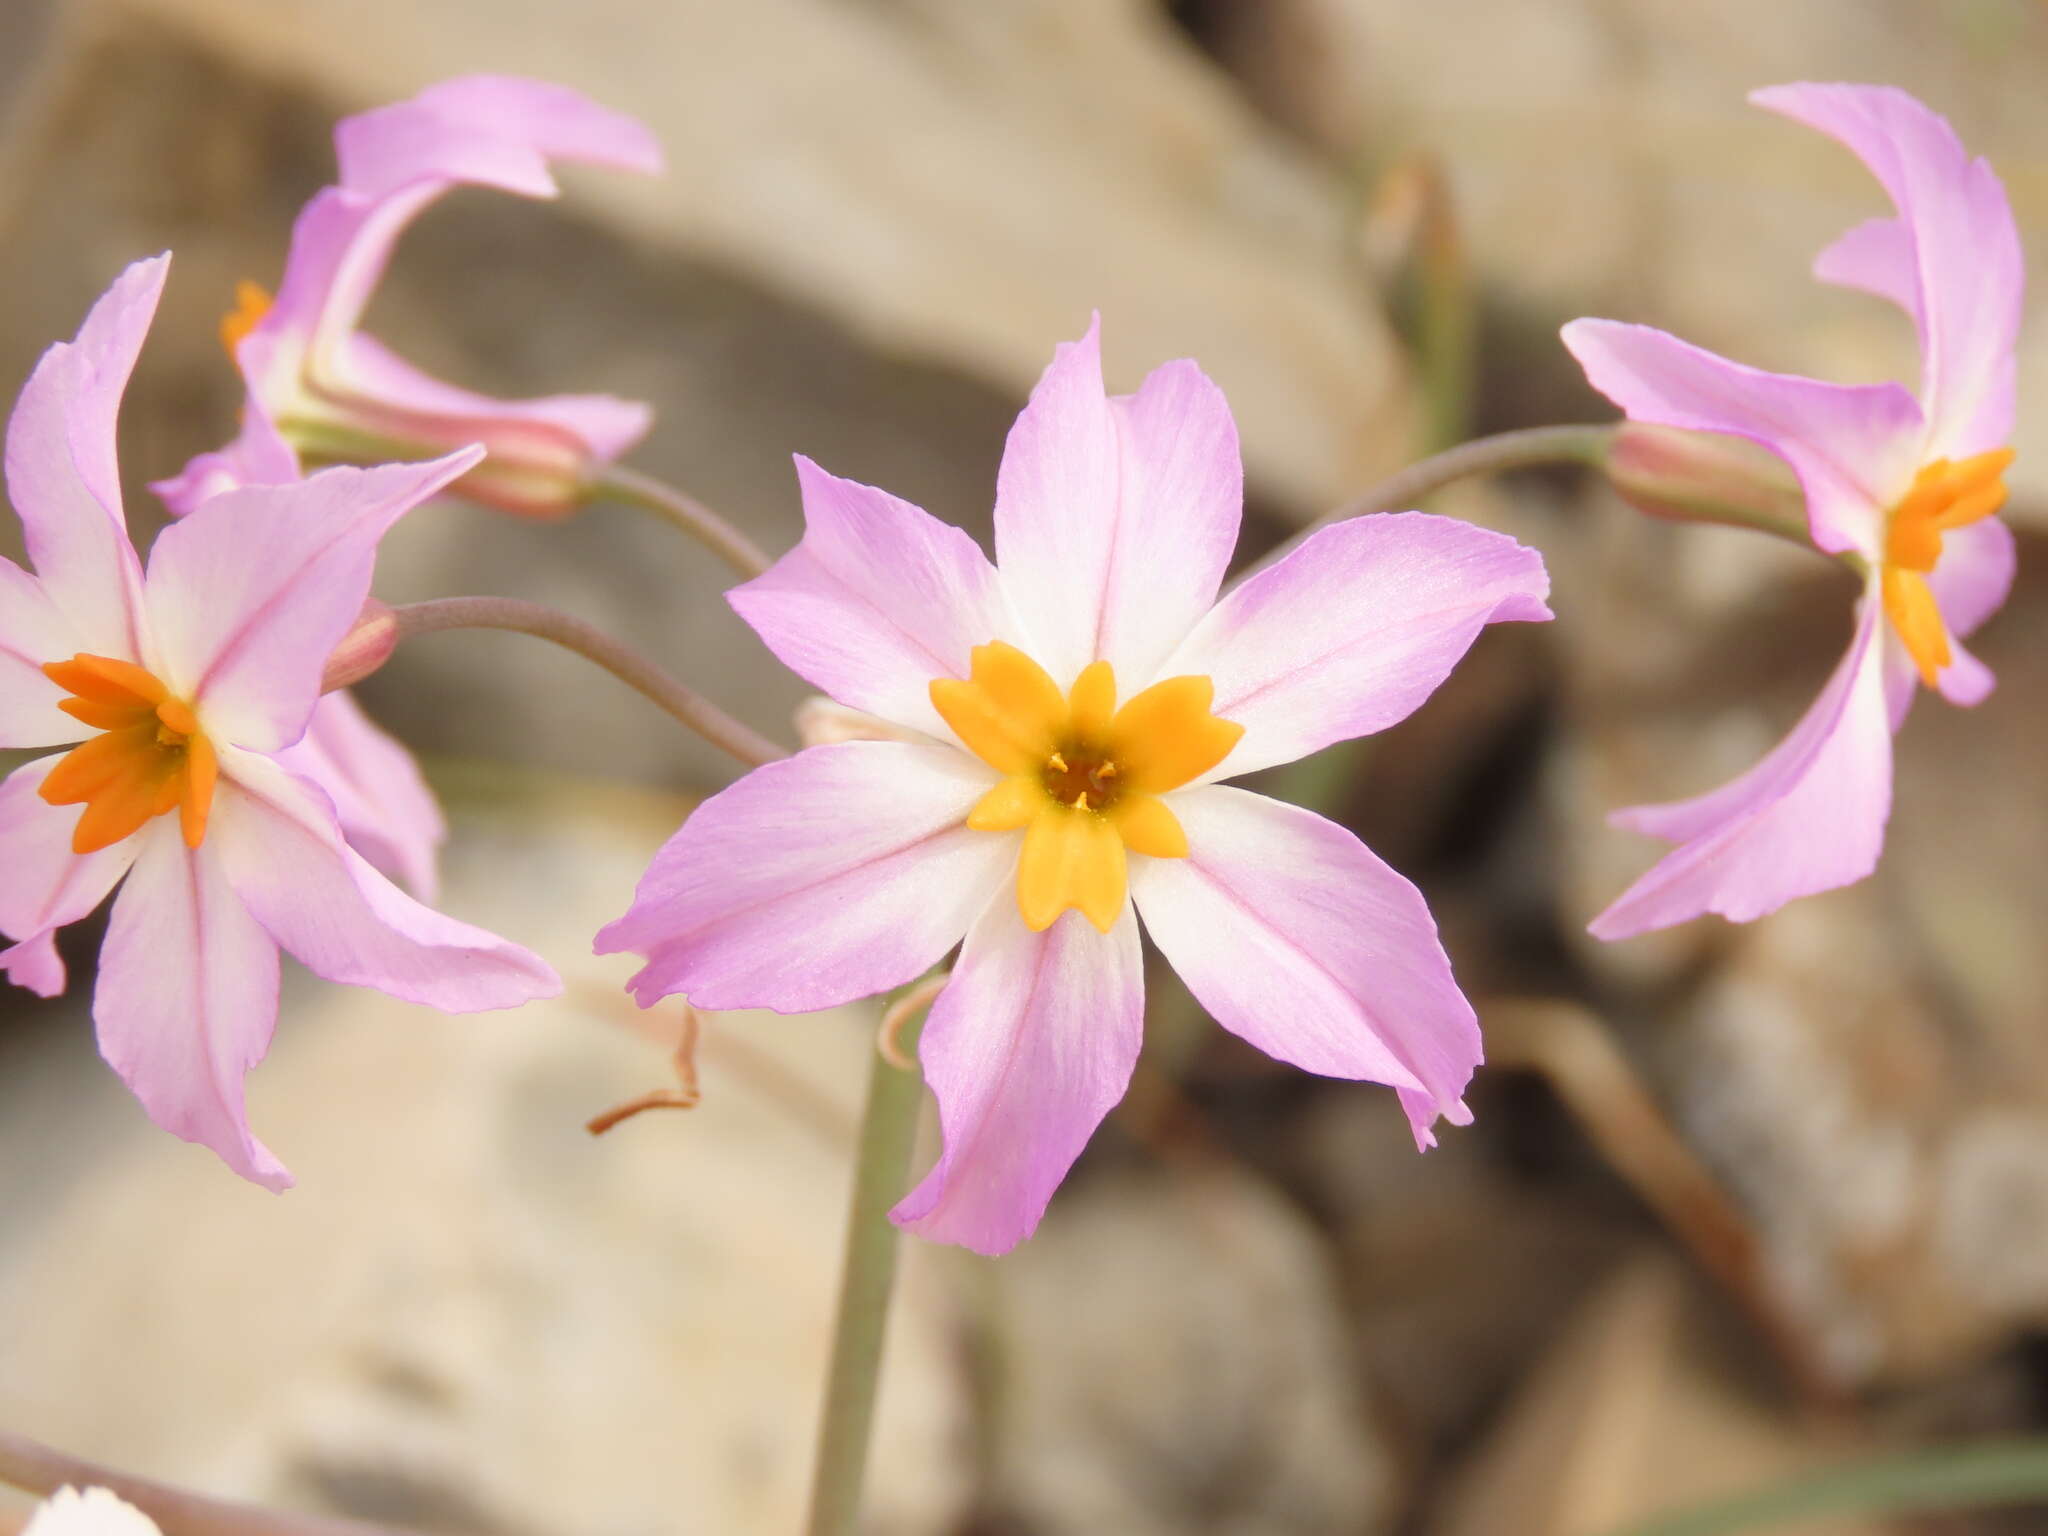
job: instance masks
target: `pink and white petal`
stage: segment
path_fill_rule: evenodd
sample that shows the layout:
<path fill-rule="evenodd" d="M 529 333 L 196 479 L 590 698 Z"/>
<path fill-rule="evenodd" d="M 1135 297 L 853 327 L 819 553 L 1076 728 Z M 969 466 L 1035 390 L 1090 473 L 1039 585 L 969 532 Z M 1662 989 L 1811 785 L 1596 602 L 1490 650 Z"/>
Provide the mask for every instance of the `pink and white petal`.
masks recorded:
<path fill-rule="evenodd" d="M 127 1084 L 155 1123 L 178 1137 L 209 1147 L 239 1175 L 274 1191 L 290 1187 L 292 1176 L 249 1128 L 242 1080 L 266 1053 L 276 1024 L 279 980 L 278 949 L 231 888 L 212 837 L 196 851 L 185 847 L 174 817 L 161 817 L 138 835 L 142 848 L 114 905 L 101 955 L 93 1009 L 101 1054 Z"/>
<path fill-rule="evenodd" d="M 1881 643 L 1884 650 L 1884 686 L 1888 723 L 1893 736 L 1897 735 L 1909 713 L 1920 688 L 1920 679 L 1917 664 L 1892 628 L 1887 624 Z"/>
<path fill-rule="evenodd" d="M 326 981 L 374 988 L 399 999 L 457 1013 L 508 1008 L 561 993 L 561 981 L 547 964 L 520 946 L 420 904 L 400 891 L 344 843 L 331 806 L 315 785 L 261 755 L 232 749 L 222 754 L 222 779 L 207 837 L 233 890 L 272 939 Z"/>
<path fill-rule="evenodd" d="M 42 670 L 44 663 L 69 658 L 83 648 L 75 631 L 51 601 L 38 581 L 12 562 L 0 556 L 0 748 L 35 748 L 77 741 L 89 732 L 57 706 L 65 694 Z"/>
<path fill-rule="evenodd" d="M 1275 1058 L 1320 1075 L 1384 1083 L 1400 1090 L 1419 1144 L 1426 1145 L 1436 1116 L 1462 1114 L 1461 1097 L 1483 1053 L 1475 1013 L 1458 987 L 1423 896 L 1346 829 L 1304 809 L 1235 788 L 1210 786 L 1174 794 L 1167 800 L 1188 835 L 1188 857 L 1133 860 L 1132 895 L 1152 940 L 1212 1018 Z"/>
<path fill-rule="evenodd" d="M 393 522 L 481 460 L 481 452 L 471 448 L 428 463 L 329 469 L 293 485 L 239 489 L 219 495 L 161 533 L 152 549 L 147 580 L 147 599 L 166 684 L 196 706 L 209 735 L 258 750 L 275 751 L 300 738 L 320 692 L 320 679 L 329 654 L 355 621 L 369 590 L 377 544 Z"/>
<path fill-rule="evenodd" d="M 1151 373 L 1137 394 L 1111 400 L 1102 383 L 1098 316 L 1080 341 L 1061 345 L 1009 435 L 999 473 L 995 519 L 997 560 L 1010 601 L 1030 637 L 1032 654 L 1064 685 L 1093 659 L 1109 659 L 1129 692 L 1153 680 L 1160 663 L 1213 601 L 1236 541 L 1241 514 L 1242 472 L 1236 428 L 1220 390 L 1190 361 L 1172 362 Z"/>
<path fill-rule="evenodd" d="M 529 423 L 564 434 L 580 443 L 594 460 L 607 464 L 632 448 L 646 433 L 652 422 L 651 406 L 604 395 L 563 395 L 520 400 L 499 400 L 456 387 L 426 375 L 369 336 L 355 332 L 343 340 L 340 370 L 347 385 L 374 399 L 379 407 L 474 424 L 465 438 L 487 442 L 490 427 L 508 422 Z"/>
<path fill-rule="evenodd" d="M 1993 517 L 1944 534 L 1941 557 L 1927 579 L 1946 626 L 1953 636 L 1969 636 L 2003 606 L 2012 588 L 2017 566 L 2016 542 L 2011 530 L 2005 523 Z"/>
<path fill-rule="evenodd" d="M 1690 801 L 1618 812 L 1612 823 L 1680 843 L 1588 926 L 1596 938 L 1615 941 L 1713 912 L 1740 923 L 1766 915 L 1793 899 L 1853 883 L 1872 872 L 1880 856 L 1890 803 L 1892 767 L 1891 727 L 1882 605 L 1868 593 L 1859 604 L 1857 629 L 1848 651 L 1813 706 L 1788 736 L 1756 767 L 1720 789 Z"/>
<path fill-rule="evenodd" d="M 26 550 L 48 597 L 91 652 L 133 661 L 141 657 L 140 599 L 141 571 L 126 530 L 115 438 L 121 397 L 152 320 L 168 269 L 168 255 L 130 265 L 95 304 L 73 342 L 56 344 L 44 354 L 20 396 L 6 433 L 5 471 L 9 497 L 22 522 Z"/>
<path fill-rule="evenodd" d="M 62 759 L 53 754 L 21 766 L 0 783 L 0 869 L 7 871 L 0 883 L 0 933 L 24 942 L 74 922 L 93 911 L 126 873 L 137 854 L 142 833 L 90 854 L 79 856 L 71 850 L 72 835 L 82 810 L 77 806 L 52 806 L 37 793 L 46 777 Z"/>
<path fill-rule="evenodd" d="M 1806 494 L 1811 535 L 1820 548 L 1832 554 L 1852 550 L 1873 558 L 1881 552 L 1885 512 L 1908 487 L 1919 466 L 1924 421 L 1913 397 L 1897 384 L 1846 386 L 1757 370 L 1726 360 L 1653 328 L 1582 318 L 1564 326 L 1562 337 L 1594 386 L 1635 421 L 1742 436 L 1780 455 L 1794 471 Z"/>
<path fill-rule="evenodd" d="M 1319 530 L 1277 563 L 1250 576 L 1224 597 L 1166 662 L 1166 674 L 1207 674 L 1216 685 L 1212 712 L 1246 728 L 1238 745 L 1205 779 L 1222 779 L 1292 760 L 1333 742 L 1379 731 L 1407 716 L 1438 687 L 1487 623 L 1548 620 L 1548 578 L 1540 554 L 1503 535 L 1447 518 L 1412 512 L 1358 517 Z"/>
<path fill-rule="evenodd" d="M 994 773 L 952 747 L 861 741 L 812 748 L 754 771 L 699 806 L 655 857 L 627 914 L 598 933 L 596 953 L 642 953 L 648 964 L 627 984 L 643 1007 L 679 991 L 702 1009 L 768 1008 L 783 1013 L 809 1012 L 879 993 L 918 977 L 955 944 L 997 889 L 1006 891 L 1022 837 L 972 831 L 963 824 L 974 804 L 996 781 Z"/>
<path fill-rule="evenodd" d="M 479 74 L 436 83 L 412 99 L 353 116 L 336 125 L 335 140 L 343 188 L 362 197 L 379 198 L 420 179 L 487 185 L 530 196 L 549 197 L 557 192 L 547 167 L 550 159 L 657 174 L 663 169 L 663 156 L 654 135 L 638 120 L 602 107 L 567 87 L 528 78 Z"/>
<path fill-rule="evenodd" d="M 831 475 L 801 455 L 795 458 L 807 525 L 802 541 L 764 574 L 728 593 L 732 606 L 783 664 L 843 704 L 949 741 L 953 735 L 930 703 L 929 686 L 934 679 L 968 676 L 971 648 L 1015 633 L 993 568 L 970 535 L 881 490 Z"/>
<path fill-rule="evenodd" d="M 931 1241 L 953 1243 L 991 1257 L 1008 1251 L 1034 1232 L 1053 1194 L 1106 1114 L 1127 1091 L 1143 1038 L 1144 982 L 1138 926 L 1129 906 L 1108 934 L 1099 933 L 1078 911 L 1069 911 L 1043 932 L 1033 933 L 1021 922 L 1011 890 L 992 895 L 967 937 L 949 982 L 930 1011 L 918 1049 L 925 1076 L 938 1105 L 944 1146 L 936 1164 L 890 1214 L 894 1223 Z"/>
<path fill-rule="evenodd" d="M 2005 446 L 2012 432 L 2015 347 L 2022 308 L 2024 268 L 2016 225 L 2002 183 L 1986 161 L 1970 155 L 1945 119 L 1903 91 L 1887 86 L 1800 83 L 1758 90 L 1750 100 L 1835 138 L 1856 154 L 1886 189 L 1899 213 L 1898 226 L 1909 244 L 1914 302 L 1905 306 L 1920 324 L 1923 359 L 1922 400 L 1929 428 L 1927 456 L 1960 457 Z M 1875 271 L 1872 252 L 1865 250 L 1862 272 Z M 1887 262 L 1895 274 L 1900 263 L 1895 247 Z"/>
<path fill-rule="evenodd" d="M 1920 320 L 1919 277 L 1916 248 L 1911 233 L 1898 217 L 1879 217 L 1856 224 L 1814 258 L 1813 273 L 1821 281 L 1862 291 L 1892 302 L 1918 324 Z"/>
<path fill-rule="evenodd" d="M 317 785 L 330 798 L 346 840 L 382 873 L 406 887 L 419 900 L 432 905 L 438 891 L 438 851 L 446 836 L 446 825 L 436 799 L 410 752 L 369 718 L 353 695 L 345 690 L 323 695 L 311 716 L 304 737 L 277 755 L 278 762 Z"/>

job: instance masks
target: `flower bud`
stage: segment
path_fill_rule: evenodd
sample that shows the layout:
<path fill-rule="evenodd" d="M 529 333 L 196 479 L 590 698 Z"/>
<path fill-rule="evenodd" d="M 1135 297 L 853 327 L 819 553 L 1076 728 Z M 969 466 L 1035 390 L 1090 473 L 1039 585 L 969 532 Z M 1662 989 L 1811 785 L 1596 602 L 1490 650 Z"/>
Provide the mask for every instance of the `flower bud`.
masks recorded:
<path fill-rule="evenodd" d="M 1717 523 L 1761 529 L 1807 543 L 1807 523 L 1803 491 L 1789 467 L 1773 453 L 1745 439 L 1723 434 L 1691 431 L 1627 421 L 1620 424 L 1612 438 L 1604 466 L 1616 491 L 1635 508 L 1650 516 L 1668 520 Z"/>
<path fill-rule="evenodd" d="M 404 412 L 330 391 L 322 398 L 318 414 L 305 410 L 278 418 L 277 431 L 308 467 L 341 463 L 371 465 L 425 459 L 477 443 L 487 448 L 487 458 L 446 488 L 444 494 L 518 516 L 545 521 L 566 519 L 589 501 L 593 482 L 603 466 L 589 445 L 561 427 L 545 421 Z"/>
<path fill-rule="evenodd" d="M 371 597 L 366 602 L 352 628 L 330 655 L 323 672 L 321 690 L 323 694 L 353 685 L 378 670 L 394 652 L 399 638 L 399 628 L 395 612 L 385 604 Z"/>

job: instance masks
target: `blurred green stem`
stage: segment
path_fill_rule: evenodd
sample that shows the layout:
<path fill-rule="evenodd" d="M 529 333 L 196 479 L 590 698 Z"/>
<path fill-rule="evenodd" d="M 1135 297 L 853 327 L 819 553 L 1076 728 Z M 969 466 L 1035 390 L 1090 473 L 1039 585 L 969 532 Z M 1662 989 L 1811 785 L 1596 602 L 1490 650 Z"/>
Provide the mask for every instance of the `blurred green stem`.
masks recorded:
<path fill-rule="evenodd" d="M 773 561 L 740 532 L 690 495 L 653 477 L 621 465 L 613 465 L 592 485 L 592 494 L 651 511 L 719 555 L 741 578 L 750 579 L 763 573 Z"/>
<path fill-rule="evenodd" d="M 1751 1530 L 1779 1530 L 1791 1523 L 1852 1514 L 1887 1516 L 2048 1503 L 2048 1440 L 2032 1439 L 1947 1447 L 1868 1460 L 1796 1478 L 1760 1491 L 1635 1523 L 1615 1536 L 1723 1536 Z"/>
<path fill-rule="evenodd" d="M 391 611 L 398 624 L 399 643 L 421 634 L 460 629 L 494 629 L 526 634 L 561 646 L 602 667 L 683 724 L 751 767 L 788 756 L 784 750 L 732 717 L 629 646 L 580 619 L 536 603 L 494 596 L 441 598 L 397 607 Z"/>
<path fill-rule="evenodd" d="M 904 1192 L 924 1093 L 921 1074 L 892 1065 L 879 1049 L 872 1055 L 865 1113 L 860 1130 L 842 1274 L 821 1424 L 808 1536 L 851 1536 L 857 1527 L 899 1241 L 888 1213 Z M 893 1038 L 904 1052 L 914 1051 L 922 1019 L 909 1021 Z"/>

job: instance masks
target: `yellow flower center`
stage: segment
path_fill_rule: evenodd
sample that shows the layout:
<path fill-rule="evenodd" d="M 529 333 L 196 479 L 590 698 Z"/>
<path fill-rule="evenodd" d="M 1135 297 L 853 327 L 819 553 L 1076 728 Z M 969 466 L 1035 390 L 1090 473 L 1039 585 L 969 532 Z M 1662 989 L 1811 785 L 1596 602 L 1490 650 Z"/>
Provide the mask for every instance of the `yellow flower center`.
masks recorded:
<path fill-rule="evenodd" d="M 218 771 L 217 755 L 188 703 L 172 698 L 164 684 L 145 669 L 129 662 L 82 653 L 65 662 L 48 663 L 42 670 L 70 694 L 58 707 L 101 733 L 72 749 L 45 778 L 39 793 L 52 806 L 84 804 L 71 841 L 75 853 L 87 854 L 119 842 L 157 816 L 178 809 L 185 843 L 195 849 L 203 842 Z"/>
<path fill-rule="evenodd" d="M 259 284 L 245 279 L 238 282 L 235 289 L 236 307 L 221 317 L 218 333 L 220 341 L 231 361 L 235 360 L 238 346 L 264 319 L 273 303 L 271 294 Z"/>
<path fill-rule="evenodd" d="M 2011 449 L 2000 449 L 1957 462 L 1939 458 L 1920 470 L 1911 489 L 1890 514 L 1881 578 L 1882 598 L 1887 614 L 1929 688 L 1953 659 L 1949 636 L 1926 577 L 1940 562 L 1943 534 L 1997 514 L 2008 496 L 2001 476 L 2015 456 Z"/>
<path fill-rule="evenodd" d="M 970 679 L 939 679 L 929 684 L 932 704 L 970 750 L 1005 777 L 969 812 L 967 826 L 984 831 L 1026 830 L 1016 885 L 1020 912 L 1029 929 L 1042 932 L 1071 907 L 1080 910 L 1100 931 L 1108 932 L 1122 914 L 1127 890 L 1127 851 L 1166 858 L 1187 856 L 1186 833 L 1160 796 L 1220 764 L 1243 734 L 1243 727 L 1210 714 L 1215 691 L 1208 676 L 1184 675 L 1159 682 L 1117 707 L 1113 667 L 1100 659 L 1084 668 L 1065 695 L 1041 666 L 1013 646 L 995 641 L 972 650 Z"/>

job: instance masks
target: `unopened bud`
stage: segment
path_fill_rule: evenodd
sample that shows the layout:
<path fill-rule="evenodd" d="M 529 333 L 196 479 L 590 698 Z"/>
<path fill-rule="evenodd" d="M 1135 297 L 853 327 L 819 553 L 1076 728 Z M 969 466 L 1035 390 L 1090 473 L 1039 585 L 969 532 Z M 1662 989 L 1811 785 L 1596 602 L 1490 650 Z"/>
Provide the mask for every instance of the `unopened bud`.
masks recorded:
<path fill-rule="evenodd" d="M 822 696 L 811 696 L 801 702 L 794 713 L 794 723 L 800 741 L 807 747 L 855 741 L 919 741 L 919 734 L 869 714 L 849 708 Z"/>
<path fill-rule="evenodd" d="M 353 627 L 330 655 L 323 673 L 321 691 L 325 693 L 350 686 L 374 673 L 388 660 L 398 644 L 399 630 L 396 614 L 388 605 L 372 598 L 367 600 Z"/>
<path fill-rule="evenodd" d="M 1690 431 L 1629 421 L 1621 423 L 1612 438 L 1605 464 L 1612 485 L 1625 500 L 1646 515 L 1668 520 L 1715 523 L 1756 528 L 1808 543 L 1804 493 L 1788 465 L 1774 454 L 1749 440 L 1724 434 Z"/>

